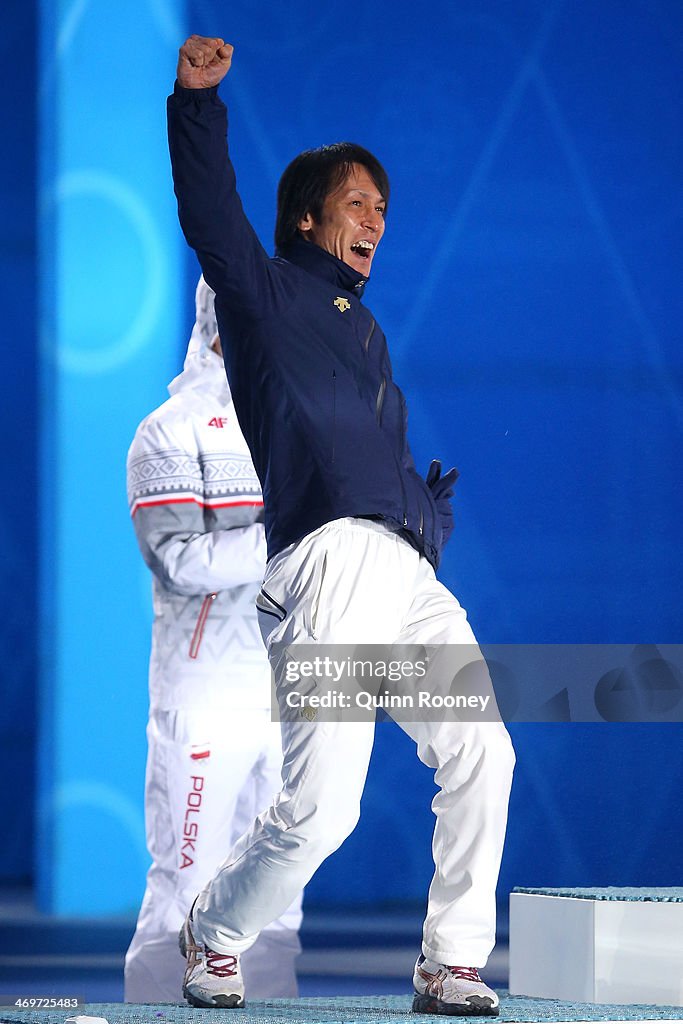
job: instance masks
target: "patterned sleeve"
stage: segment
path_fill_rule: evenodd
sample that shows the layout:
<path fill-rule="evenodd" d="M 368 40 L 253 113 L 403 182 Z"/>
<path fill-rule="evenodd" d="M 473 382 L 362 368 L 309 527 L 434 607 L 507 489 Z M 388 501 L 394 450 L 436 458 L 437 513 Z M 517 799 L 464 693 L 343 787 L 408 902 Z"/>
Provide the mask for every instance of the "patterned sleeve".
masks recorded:
<path fill-rule="evenodd" d="M 257 477 L 248 456 L 228 451 L 206 455 L 198 451 L 191 426 L 186 423 L 169 423 L 167 418 L 153 414 L 140 425 L 128 455 L 127 468 L 128 499 L 138 544 L 149 568 L 167 589 L 187 596 L 215 592 L 262 579 L 266 557 L 264 530 L 261 520 L 263 502 Z"/>

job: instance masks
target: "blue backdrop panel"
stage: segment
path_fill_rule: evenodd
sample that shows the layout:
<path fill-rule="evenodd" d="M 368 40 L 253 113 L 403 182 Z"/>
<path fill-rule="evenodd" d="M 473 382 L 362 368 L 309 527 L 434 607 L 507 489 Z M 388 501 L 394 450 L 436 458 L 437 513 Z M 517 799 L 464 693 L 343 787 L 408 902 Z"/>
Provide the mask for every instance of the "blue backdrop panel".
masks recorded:
<path fill-rule="evenodd" d="M 182 260 L 165 148 L 164 100 L 173 77 L 178 33 L 175 4 L 126 0 L 114 5 L 49 0 L 42 9 L 42 236 L 41 240 L 43 417 L 42 570 L 43 614 L 40 827 L 37 870 L 41 907 L 58 913 L 105 912 L 135 908 L 147 862 L 141 806 L 145 745 L 146 672 L 150 618 L 149 575 L 140 560 L 129 520 L 125 486 L 125 454 L 139 420 L 165 397 L 165 384 L 176 371 L 181 318 Z"/>

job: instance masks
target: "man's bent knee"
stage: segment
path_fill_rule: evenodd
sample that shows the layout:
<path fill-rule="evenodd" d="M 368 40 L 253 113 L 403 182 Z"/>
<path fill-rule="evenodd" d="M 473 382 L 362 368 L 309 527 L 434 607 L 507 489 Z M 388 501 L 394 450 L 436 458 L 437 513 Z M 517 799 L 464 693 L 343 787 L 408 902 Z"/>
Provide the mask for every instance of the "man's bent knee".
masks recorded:
<path fill-rule="evenodd" d="M 358 799 L 342 807 L 334 799 L 319 799 L 305 810 L 298 804 L 296 808 L 290 808 L 291 801 L 284 800 L 279 803 L 277 818 L 269 821 L 267 829 L 280 846 L 295 849 L 305 846 L 310 854 L 315 850 L 317 858 L 322 860 L 338 848 L 355 828 L 360 816 L 360 803 Z"/>

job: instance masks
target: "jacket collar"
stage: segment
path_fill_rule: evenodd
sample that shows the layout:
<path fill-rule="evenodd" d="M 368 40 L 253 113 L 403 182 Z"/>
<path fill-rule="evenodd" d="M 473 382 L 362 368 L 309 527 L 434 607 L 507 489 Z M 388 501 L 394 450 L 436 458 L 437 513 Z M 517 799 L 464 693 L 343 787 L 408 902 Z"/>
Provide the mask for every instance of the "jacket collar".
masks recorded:
<path fill-rule="evenodd" d="M 363 293 L 367 279 L 345 263 L 312 242 L 307 242 L 302 239 L 295 239 L 282 249 L 278 249 L 276 255 L 292 263 L 313 275 L 321 277 L 350 292 L 360 299 Z"/>

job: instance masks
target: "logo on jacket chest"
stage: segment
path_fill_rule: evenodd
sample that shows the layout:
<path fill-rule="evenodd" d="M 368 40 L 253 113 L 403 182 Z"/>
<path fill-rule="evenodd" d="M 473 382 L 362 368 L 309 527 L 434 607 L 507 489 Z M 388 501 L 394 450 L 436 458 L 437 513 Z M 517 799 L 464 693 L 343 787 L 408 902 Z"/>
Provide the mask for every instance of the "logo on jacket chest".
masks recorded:
<path fill-rule="evenodd" d="M 345 297 L 337 296 L 334 300 L 334 304 L 339 310 L 342 314 L 346 311 L 351 308 L 351 304 Z"/>
<path fill-rule="evenodd" d="M 210 427 L 224 428 L 229 420 L 225 417 L 221 417 L 215 416 L 209 420 L 207 425 Z"/>

